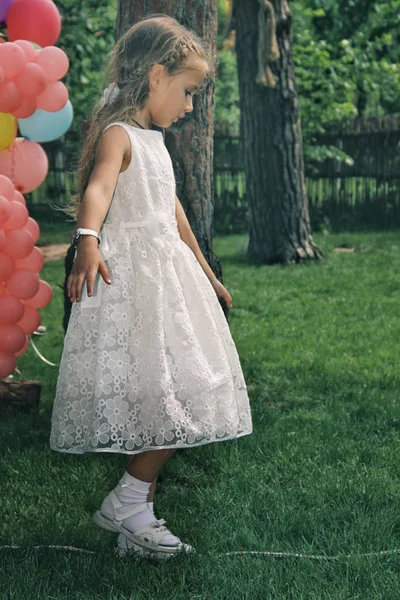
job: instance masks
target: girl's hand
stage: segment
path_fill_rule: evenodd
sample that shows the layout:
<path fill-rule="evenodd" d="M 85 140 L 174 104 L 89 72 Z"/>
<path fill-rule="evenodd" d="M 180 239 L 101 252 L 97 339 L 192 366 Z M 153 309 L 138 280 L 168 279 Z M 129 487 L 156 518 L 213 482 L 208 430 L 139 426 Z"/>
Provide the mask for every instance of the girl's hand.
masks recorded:
<path fill-rule="evenodd" d="M 214 279 L 216 280 L 211 281 L 213 287 L 218 297 L 220 298 L 220 297 L 224 299 L 226 303 L 228 308 L 232 308 L 232 299 L 228 291 L 218 279 Z"/>
<path fill-rule="evenodd" d="M 76 257 L 69 277 L 67 281 L 67 291 L 71 302 L 81 301 L 82 290 L 85 280 L 87 281 L 87 293 L 90 297 L 93 292 L 94 283 L 97 273 L 99 272 L 107 284 L 111 284 L 110 276 L 104 260 L 99 252 L 97 239 L 92 236 L 84 236 L 79 243 Z"/>

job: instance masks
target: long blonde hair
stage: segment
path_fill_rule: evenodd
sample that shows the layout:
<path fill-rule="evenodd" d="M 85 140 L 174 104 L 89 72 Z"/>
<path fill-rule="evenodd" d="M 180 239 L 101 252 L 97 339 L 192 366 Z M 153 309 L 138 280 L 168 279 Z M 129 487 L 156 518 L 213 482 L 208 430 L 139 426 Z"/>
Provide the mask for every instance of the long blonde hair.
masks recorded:
<path fill-rule="evenodd" d="M 209 74 L 212 70 L 211 61 L 203 41 L 194 33 L 185 28 L 176 20 L 164 14 L 155 14 L 146 17 L 134 25 L 118 40 L 109 56 L 106 83 L 117 83 L 120 91 L 115 100 L 102 106 L 100 101 L 95 105 L 82 148 L 77 171 L 77 194 L 73 196 L 70 203 L 63 211 L 77 220 L 80 203 L 87 187 L 94 164 L 98 142 L 106 126 L 115 121 L 131 122 L 136 113 L 145 106 L 149 93 L 149 72 L 154 64 L 163 64 L 171 76 L 185 70 L 185 63 L 189 53 L 194 52 L 207 63 Z"/>

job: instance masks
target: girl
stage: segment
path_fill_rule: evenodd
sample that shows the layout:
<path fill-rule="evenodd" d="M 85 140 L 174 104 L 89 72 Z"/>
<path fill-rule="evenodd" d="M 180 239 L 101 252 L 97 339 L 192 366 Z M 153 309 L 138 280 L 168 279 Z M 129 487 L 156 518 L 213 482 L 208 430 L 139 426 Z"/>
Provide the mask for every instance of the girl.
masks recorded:
<path fill-rule="evenodd" d="M 95 524 L 123 535 L 135 551 L 166 558 L 191 549 L 165 527 L 165 520 L 157 520 L 152 509 L 158 471 L 177 450 L 235 438 L 252 433 L 252 422 L 247 391 L 235 345 L 218 298 L 222 298 L 232 307 L 230 294 L 214 275 L 203 256 L 176 195 L 172 163 L 159 128 L 167 128 L 193 110 L 192 96 L 201 86 L 210 69 L 204 47 L 199 38 L 168 16 L 154 15 L 136 24 L 118 41 L 111 55 L 110 78 L 115 84 L 109 86 L 95 110 L 83 149 L 79 169 L 79 193 L 68 211 L 78 218 L 75 236 L 76 256 L 67 284 L 68 294 L 73 303 L 62 355 L 51 424 L 50 448 L 66 453 L 115 452 L 127 455 L 126 471 L 94 515 Z"/>

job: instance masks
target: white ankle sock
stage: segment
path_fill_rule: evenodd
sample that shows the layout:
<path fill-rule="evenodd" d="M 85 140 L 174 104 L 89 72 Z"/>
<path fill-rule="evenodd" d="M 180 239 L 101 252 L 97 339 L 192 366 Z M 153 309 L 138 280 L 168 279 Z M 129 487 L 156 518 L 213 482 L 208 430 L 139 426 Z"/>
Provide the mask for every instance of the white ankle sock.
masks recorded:
<path fill-rule="evenodd" d="M 114 490 L 114 492 L 123 506 L 117 511 L 121 514 L 128 511 L 133 505 L 146 503 L 151 484 L 137 479 L 133 477 L 126 471 Z M 147 503 L 147 508 L 140 512 L 124 520 L 124 527 L 132 531 L 142 528 L 156 520 L 153 510 L 154 502 Z M 174 546 L 180 543 L 179 538 L 170 534 L 166 534 L 159 544 L 163 545 Z"/>

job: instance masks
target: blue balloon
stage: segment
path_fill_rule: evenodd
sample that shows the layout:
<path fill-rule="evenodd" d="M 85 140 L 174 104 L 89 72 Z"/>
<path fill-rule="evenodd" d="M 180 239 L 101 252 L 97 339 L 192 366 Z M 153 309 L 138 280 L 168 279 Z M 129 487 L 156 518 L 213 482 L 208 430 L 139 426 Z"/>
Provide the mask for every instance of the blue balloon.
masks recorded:
<path fill-rule="evenodd" d="M 69 99 L 66 104 L 60 111 L 54 112 L 49 112 L 41 109 L 37 109 L 34 114 L 27 118 L 18 119 L 18 125 L 21 135 L 26 139 L 38 142 L 48 142 L 56 139 L 62 136 L 69 128 L 73 119 L 73 108 Z"/>

